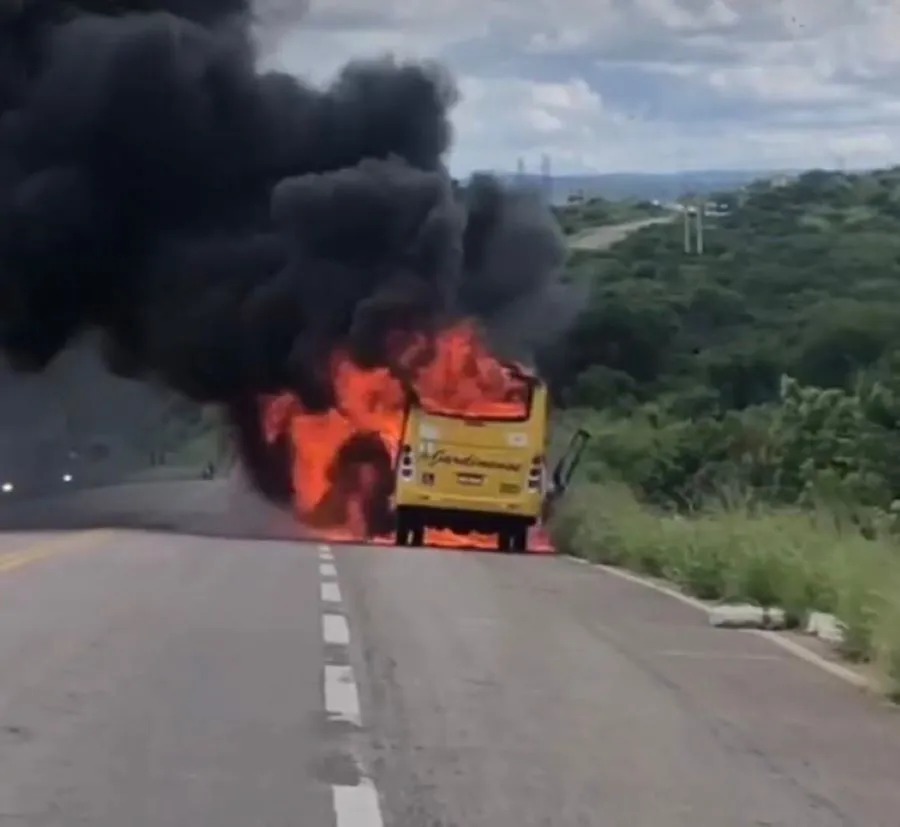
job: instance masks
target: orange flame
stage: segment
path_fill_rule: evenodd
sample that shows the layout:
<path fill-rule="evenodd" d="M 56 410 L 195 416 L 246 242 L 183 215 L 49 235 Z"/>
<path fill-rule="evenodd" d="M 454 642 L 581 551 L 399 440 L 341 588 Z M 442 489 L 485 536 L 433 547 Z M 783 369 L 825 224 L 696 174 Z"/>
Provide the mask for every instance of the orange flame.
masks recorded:
<path fill-rule="evenodd" d="M 386 368 L 364 369 L 353 363 L 346 353 L 338 352 L 331 358 L 330 373 L 339 407 L 322 414 L 308 412 L 296 396 L 286 393 L 261 399 L 263 438 L 271 444 L 286 433 L 292 446 L 291 469 L 297 518 L 326 540 L 391 542 L 389 503 L 394 483 L 393 468 L 402 437 L 407 398 L 403 383 Z M 514 379 L 498 360 L 490 355 L 473 326 L 463 323 L 443 332 L 432 341 L 417 339 L 402 348 L 397 364 L 424 405 L 435 412 L 474 417 L 509 417 L 523 414 L 528 392 L 523 382 Z M 496 537 L 480 534 L 461 535 L 445 529 L 428 529 L 424 537 L 427 545 L 457 548 L 496 548 Z M 547 535 L 538 528 L 531 533 L 530 548 L 539 551 L 553 551 Z"/>

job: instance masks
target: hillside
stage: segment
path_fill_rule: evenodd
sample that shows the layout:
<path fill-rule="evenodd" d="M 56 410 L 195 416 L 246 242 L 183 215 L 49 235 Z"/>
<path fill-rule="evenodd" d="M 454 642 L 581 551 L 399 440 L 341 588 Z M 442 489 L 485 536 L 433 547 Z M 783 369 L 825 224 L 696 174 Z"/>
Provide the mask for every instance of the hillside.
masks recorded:
<path fill-rule="evenodd" d="M 708 224 L 704 256 L 684 254 L 682 224 L 655 226 L 638 232 L 607 252 L 574 252 L 569 265 L 574 276 L 591 284 L 591 301 L 566 344 L 564 367 L 556 372 L 557 383 L 571 402 L 606 404 L 604 384 L 615 390 L 616 404 L 673 398 L 708 411 L 744 407 L 776 398 L 780 374 L 788 373 L 804 382 L 826 386 L 845 386 L 859 369 L 873 366 L 900 341 L 900 171 L 887 171 L 863 175 L 810 172 L 786 187 L 756 185 L 740 196 L 720 196 L 734 204 L 731 214 Z"/>
<path fill-rule="evenodd" d="M 590 411 L 604 437 L 593 448 L 603 467 L 655 502 L 685 505 L 726 487 L 751 488 L 758 497 L 791 503 L 822 497 L 848 499 L 852 505 L 885 509 L 900 498 L 900 169 L 865 174 L 807 173 L 785 187 L 758 183 L 740 194 L 716 196 L 732 205 L 730 213 L 707 224 L 705 255 L 685 254 L 681 223 L 658 225 L 639 231 L 607 251 L 572 251 L 569 264 L 571 278 L 586 284 L 589 300 L 565 342 L 542 359 L 558 400 L 568 407 Z"/>
<path fill-rule="evenodd" d="M 569 407 L 561 416 L 564 427 L 586 427 L 594 436 L 578 484 L 552 523 L 557 549 L 670 580 L 689 593 L 705 599 L 783 608 L 789 622 L 802 627 L 815 612 L 833 616 L 840 655 L 866 663 L 882 691 L 900 701 L 900 168 L 858 175 L 811 172 L 786 185 L 755 184 L 738 193 L 715 195 L 731 209 L 707 224 L 705 255 L 685 254 L 681 222 L 645 228 L 606 252 L 572 251 L 569 263 L 571 278 L 585 282 L 590 298 L 566 342 L 543 360 L 558 397 Z"/>

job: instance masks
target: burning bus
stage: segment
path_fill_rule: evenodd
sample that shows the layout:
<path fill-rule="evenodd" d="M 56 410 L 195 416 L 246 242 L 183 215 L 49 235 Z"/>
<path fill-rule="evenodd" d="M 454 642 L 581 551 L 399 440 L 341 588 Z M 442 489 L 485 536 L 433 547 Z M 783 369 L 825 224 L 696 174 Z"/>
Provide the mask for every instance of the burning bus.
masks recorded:
<path fill-rule="evenodd" d="M 463 536 L 493 536 L 500 551 L 526 552 L 530 529 L 547 516 L 548 506 L 563 492 L 576 468 L 588 436 L 580 430 L 551 476 L 547 470 L 549 402 L 546 384 L 513 365 L 502 365 L 508 376 L 506 397 L 474 414 L 441 406 L 437 400 L 412 398 L 407 411 L 396 469 L 396 544 L 401 545 L 423 545 L 427 532 L 444 531 Z"/>
<path fill-rule="evenodd" d="M 525 551 L 530 528 L 540 524 L 573 475 L 587 435 L 579 435 L 551 474 L 547 473 L 546 450 L 549 426 L 549 397 L 546 385 L 523 369 L 495 358 L 471 324 L 461 323 L 430 339 L 408 345 L 394 369 L 361 367 L 343 352 L 333 354 L 328 379 L 340 404 L 325 411 L 310 411 L 295 394 L 286 393 L 261 400 L 262 437 L 274 462 L 289 465 L 284 476 L 298 521 L 318 537 L 337 540 L 459 547 L 501 548 L 510 551 Z"/>

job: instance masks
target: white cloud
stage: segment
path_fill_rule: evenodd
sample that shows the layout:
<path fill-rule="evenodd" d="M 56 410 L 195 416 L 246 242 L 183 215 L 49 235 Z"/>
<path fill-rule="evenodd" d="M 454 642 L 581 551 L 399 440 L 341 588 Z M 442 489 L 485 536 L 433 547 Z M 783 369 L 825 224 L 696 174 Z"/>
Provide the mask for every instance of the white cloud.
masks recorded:
<path fill-rule="evenodd" d="M 536 104 L 547 108 L 575 113 L 596 112 L 602 111 L 602 102 L 599 95 L 591 88 L 583 78 L 575 77 L 564 83 L 548 83 L 534 82 L 529 85 L 530 93 Z"/>
<path fill-rule="evenodd" d="M 886 155 L 892 155 L 897 152 L 899 147 L 896 139 L 882 130 L 872 130 L 874 131 L 861 132 L 839 135 L 826 139 L 830 150 L 838 155 L 851 155 L 857 158 L 864 157 L 869 157 L 876 163 Z"/>
<path fill-rule="evenodd" d="M 742 65 L 719 68 L 708 72 L 703 80 L 716 90 L 732 96 L 748 96 L 756 100 L 767 102 L 818 103 L 852 100 L 857 92 L 851 85 L 837 83 L 826 73 L 805 65 L 780 64 L 760 65 Z"/>
<path fill-rule="evenodd" d="M 634 7 L 640 13 L 668 29 L 676 31 L 701 31 L 711 27 L 731 26 L 740 20 L 740 16 L 731 5 L 723 0 L 712 0 L 712 2 L 705 2 L 698 8 L 690 8 L 677 0 L 635 0 Z"/>
<path fill-rule="evenodd" d="M 893 163 L 900 136 L 900 106 L 893 96 L 900 79 L 900 2 L 893 0 L 468 0 L 312 0 L 305 22 L 283 38 L 266 62 L 322 83 L 350 58 L 379 56 L 389 51 L 403 58 L 438 58 L 458 75 L 462 98 L 452 115 L 457 139 L 452 158 L 455 168 L 513 168 L 520 155 L 534 168 L 543 152 L 551 155 L 558 171 L 582 169 L 667 169 L 690 166 L 787 166 L 832 163 L 834 154 L 845 156 L 849 164 Z"/>
<path fill-rule="evenodd" d="M 582 144 L 589 144 L 595 140 L 598 132 L 616 129 L 625 119 L 606 110 L 600 97 L 582 78 L 572 78 L 567 81 L 551 82 L 532 81 L 511 77 L 485 79 L 466 75 L 460 82 L 461 102 L 453 116 L 457 135 L 457 153 L 469 165 L 496 168 L 512 168 L 518 156 L 527 156 L 533 160 L 545 151 L 560 157 L 577 157 L 583 150 Z"/>
<path fill-rule="evenodd" d="M 567 124 L 561 118 L 539 107 L 529 107 L 524 114 L 524 120 L 528 124 L 537 132 L 546 135 L 564 132 Z"/>

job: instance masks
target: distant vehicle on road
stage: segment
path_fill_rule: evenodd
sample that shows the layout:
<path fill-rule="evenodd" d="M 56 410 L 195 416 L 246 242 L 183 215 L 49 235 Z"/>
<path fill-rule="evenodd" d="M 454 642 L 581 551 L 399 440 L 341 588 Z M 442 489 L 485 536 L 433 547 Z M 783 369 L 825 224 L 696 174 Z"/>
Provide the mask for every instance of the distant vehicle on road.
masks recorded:
<path fill-rule="evenodd" d="M 522 390 L 517 402 L 462 415 L 431 408 L 422 400 L 413 400 L 407 411 L 397 463 L 395 503 L 397 514 L 396 541 L 398 545 L 422 545 L 427 528 L 447 529 L 460 534 L 479 533 L 497 535 L 499 550 L 518 552 L 526 551 L 529 528 L 548 516 L 548 509 L 565 489 L 574 472 L 588 436 L 584 431 L 578 434 L 552 474 L 548 474 L 546 456 L 549 425 L 549 399 L 547 387 L 540 380 L 512 366 L 506 366 Z"/>

